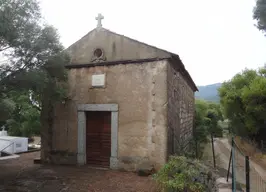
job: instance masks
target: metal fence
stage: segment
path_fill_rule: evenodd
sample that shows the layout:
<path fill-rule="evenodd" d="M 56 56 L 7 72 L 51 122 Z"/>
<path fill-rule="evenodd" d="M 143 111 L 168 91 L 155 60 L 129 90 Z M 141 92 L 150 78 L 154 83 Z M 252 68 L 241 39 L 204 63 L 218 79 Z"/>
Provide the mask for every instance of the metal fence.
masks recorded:
<path fill-rule="evenodd" d="M 258 166 L 251 161 L 249 156 L 245 155 L 244 153 L 235 141 L 234 137 L 232 137 L 232 143 L 231 141 L 232 146 L 229 164 L 228 171 L 227 180 L 229 176 L 229 172 L 231 172 L 232 176 L 232 191 L 235 192 L 240 190 L 238 189 L 241 189 L 247 192 L 266 192 L 266 183 L 263 177 L 264 177 L 263 172 Z"/>

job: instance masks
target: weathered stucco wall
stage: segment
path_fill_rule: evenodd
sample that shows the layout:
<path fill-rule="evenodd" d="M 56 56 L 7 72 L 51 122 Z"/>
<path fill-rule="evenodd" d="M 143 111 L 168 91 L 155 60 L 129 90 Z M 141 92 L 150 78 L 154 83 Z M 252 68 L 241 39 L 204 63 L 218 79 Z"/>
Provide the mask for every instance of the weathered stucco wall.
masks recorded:
<path fill-rule="evenodd" d="M 169 63 L 167 73 L 167 80 L 168 88 L 167 86 L 168 98 L 168 155 L 176 154 L 180 148 L 184 148 L 187 144 L 192 135 L 193 124 L 194 112 L 194 92 L 190 86 L 189 86 L 181 72 L 177 69 L 176 65 L 172 63 Z"/>
<path fill-rule="evenodd" d="M 103 28 L 95 29 L 86 35 L 67 49 L 71 57 L 71 63 L 79 64 L 90 63 L 93 56 L 93 51 L 97 48 L 101 48 L 103 51 L 107 61 L 135 60 L 140 59 L 159 58 L 163 58 L 170 57 L 170 54 L 157 48 L 149 46 L 145 44 L 129 38 L 122 35 L 117 34 Z"/>
<path fill-rule="evenodd" d="M 120 168 L 131 169 L 135 169 L 136 165 L 145 159 L 155 163 L 156 167 L 166 162 L 167 153 L 167 84 L 167 60 L 146 63 L 108 66 L 100 66 L 87 68 L 69 69 L 69 92 L 71 100 L 65 104 L 58 105 L 56 111 L 54 138 L 54 146 L 55 150 L 72 152 L 74 154 L 72 158 L 65 158 L 75 164 L 75 156 L 77 152 L 77 115 L 77 104 L 118 104 L 119 109 L 118 114 L 119 123 L 118 124 L 118 158 Z M 91 88 L 91 79 L 93 74 L 106 73 L 106 88 Z"/>

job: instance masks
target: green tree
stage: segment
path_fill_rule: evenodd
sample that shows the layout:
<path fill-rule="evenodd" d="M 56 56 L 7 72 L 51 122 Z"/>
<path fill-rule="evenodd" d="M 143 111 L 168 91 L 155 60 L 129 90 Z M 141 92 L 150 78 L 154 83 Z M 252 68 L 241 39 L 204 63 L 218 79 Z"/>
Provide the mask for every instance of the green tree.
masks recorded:
<path fill-rule="evenodd" d="M 262 32 L 266 32 L 266 0 L 257 0 L 256 2 L 256 6 L 254 8 L 253 13 L 253 17 L 257 22 L 257 27 L 258 29 L 264 31 Z"/>
<path fill-rule="evenodd" d="M 223 132 L 221 126 L 217 123 L 222 120 L 223 120 L 222 111 L 221 113 L 220 105 L 216 103 L 204 101 L 205 100 L 196 100 L 195 103 L 195 117 L 194 124 L 193 139 L 195 146 L 195 152 L 197 153 L 196 156 L 199 157 L 201 156 L 201 153 L 204 146 L 203 144 L 207 143 L 210 140 L 208 139 L 211 134 L 218 137 L 218 136 L 221 137 Z"/>
<path fill-rule="evenodd" d="M 39 103 L 33 100 L 33 95 L 32 97 L 33 92 L 29 92 L 25 91 L 23 92 L 13 91 L 9 93 L 9 98 L 10 98 L 14 101 L 15 105 L 16 105 L 14 110 L 10 117 L 6 122 L 6 123 L 8 130 L 9 135 L 16 136 L 21 136 L 30 137 L 34 135 L 40 135 L 40 126 L 41 128 L 40 119 L 40 110 Z"/>
<path fill-rule="evenodd" d="M 47 161 L 49 161 L 49 154 L 52 149 L 52 127 L 54 115 L 53 114 L 54 107 L 56 102 L 66 98 L 66 83 L 67 77 L 64 65 L 68 63 L 69 59 L 67 54 L 63 52 L 63 47 L 59 41 L 59 37 L 56 30 L 42 21 L 41 17 L 40 10 L 37 0 L 0 0 L 0 54 L 5 56 L 6 61 L 0 67 L 0 104 L 4 101 L 6 107 L 0 110 L 0 116 L 8 111 L 9 113 L 5 120 L 12 118 L 13 111 L 18 108 L 6 104 L 14 102 L 10 96 L 11 92 L 22 92 L 26 93 L 33 92 L 34 97 L 40 101 L 41 115 L 41 131 L 43 152 L 42 156 L 48 157 Z"/>
<path fill-rule="evenodd" d="M 257 70 L 250 70 L 246 69 L 242 72 L 234 76 L 231 80 L 224 83 L 219 90 L 221 100 L 221 104 L 223 108 L 226 118 L 228 118 L 233 132 L 234 133 L 241 136 L 247 136 L 256 135 L 260 130 L 264 128 L 264 123 L 266 119 L 266 88 L 265 69 L 264 68 Z"/>
<path fill-rule="evenodd" d="M 207 120 L 206 116 L 208 108 L 208 104 L 206 101 L 202 100 L 196 100 L 195 103 L 195 113 L 194 130 L 194 136 L 193 138 L 199 143 L 204 143 L 208 141 L 207 138 L 207 134 L 208 130 L 206 124 Z"/>
<path fill-rule="evenodd" d="M 15 108 L 15 103 L 11 100 L 7 98 L 3 98 L 1 99 L 0 100 L 0 107 L 1 111 L 0 118 L 0 125 L 1 127 L 4 123 L 4 121 L 8 119 L 11 115 Z"/>
<path fill-rule="evenodd" d="M 219 104 L 202 100 L 196 100 L 196 105 L 195 103 L 196 108 L 196 112 L 194 124 L 195 129 L 198 130 L 195 135 L 195 138 L 199 140 L 206 141 L 206 137 L 208 134 L 212 133 L 216 135 L 219 135 L 221 130 L 218 124 L 219 121 L 223 120 L 223 117 L 221 109 Z M 205 137 L 204 137 L 200 135 L 204 135 Z M 201 134 L 198 133 L 200 132 Z"/>
<path fill-rule="evenodd" d="M 47 73 L 55 77 L 62 77 L 62 65 L 65 61 L 65 55 L 61 53 L 64 47 L 60 44 L 58 35 L 56 31 L 53 27 L 46 24 L 41 20 L 41 17 L 39 5 L 36 0 L 0 0 L 0 54 L 5 56 L 6 61 L 0 66 L 0 89 L 2 96 L 11 90 L 25 89 L 32 89 L 39 90 L 44 88 L 46 82 L 44 82 Z M 54 61 L 58 62 L 60 63 L 51 63 Z M 58 55 L 61 55 L 60 60 Z"/>

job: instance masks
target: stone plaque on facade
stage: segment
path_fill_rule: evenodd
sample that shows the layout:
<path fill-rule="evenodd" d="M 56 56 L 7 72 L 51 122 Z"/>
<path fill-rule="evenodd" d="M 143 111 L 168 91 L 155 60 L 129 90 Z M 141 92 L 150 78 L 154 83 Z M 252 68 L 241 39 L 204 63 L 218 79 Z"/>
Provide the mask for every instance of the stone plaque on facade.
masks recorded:
<path fill-rule="evenodd" d="M 105 74 L 94 74 L 96 75 L 92 75 L 92 87 L 104 87 L 105 85 Z"/>

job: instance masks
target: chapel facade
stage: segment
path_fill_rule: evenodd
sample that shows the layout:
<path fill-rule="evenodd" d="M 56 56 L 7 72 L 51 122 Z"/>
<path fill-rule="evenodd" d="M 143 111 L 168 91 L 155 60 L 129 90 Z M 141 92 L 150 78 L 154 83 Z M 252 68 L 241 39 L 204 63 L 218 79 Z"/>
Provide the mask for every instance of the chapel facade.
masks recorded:
<path fill-rule="evenodd" d="M 132 39 L 108 30 L 102 27 L 101 22 L 102 17 L 100 14 L 97 27 L 72 45 L 66 50 L 71 58 L 71 63 L 65 67 L 68 69 L 69 99 L 66 103 L 59 103 L 55 108 L 55 116 L 53 128 L 53 151 L 59 151 L 54 154 L 54 163 L 86 165 L 116 169 L 135 170 L 138 165 L 148 161 L 157 169 L 166 162 L 169 155 L 176 153 L 180 143 L 186 146 L 192 135 L 194 112 L 194 93 L 197 88 L 178 55 Z M 67 155 L 60 156 L 60 151 L 67 151 Z"/>

